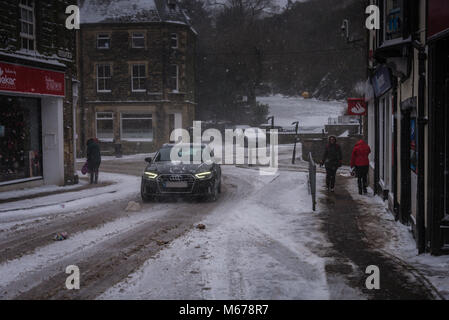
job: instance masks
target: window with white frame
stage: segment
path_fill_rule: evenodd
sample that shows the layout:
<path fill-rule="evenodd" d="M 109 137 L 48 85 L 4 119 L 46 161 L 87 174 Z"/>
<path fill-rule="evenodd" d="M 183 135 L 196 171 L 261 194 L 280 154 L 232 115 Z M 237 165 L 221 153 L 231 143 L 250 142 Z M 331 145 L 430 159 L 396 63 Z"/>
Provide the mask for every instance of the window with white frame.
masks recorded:
<path fill-rule="evenodd" d="M 96 115 L 96 136 L 99 140 L 106 141 L 113 141 L 114 137 L 113 128 L 113 113 L 111 112 L 97 112 Z"/>
<path fill-rule="evenodd" d="M 121 113 L 121 139 L 131 141 L 152 141 L 153 137 L 152 114 L 142 113 Z"/>
<path fill-rule="evenodd" d="M 178 34 L 176 33 L 172 33 L 171 36 L 171 47 L 174 48 L 178 48 Z"/>
<path fill-rule="evenodd" d="M 110 35 L 105 33 L 106 34 L 98 34 L 97 37 L 97 48 L 100 49 L 110 49 L 111 45 L 111 40 Z"/>
<path fill-rule="evenodd" d="M 111 92 L 111 65 L 109 64 L 98 64 L 97 67 L 97 92 Z"/>
<path fill-rule="evenodd" d="M 177 92 L 179 89 L 179 69 L 178 65 L 175 64 L 171 64 L 173 65 L 170 65 L 169 76 L 169 88 L 173 91 Z"/>
<path fill-rule="evenodd" d="M 34 0 L 20 0 L 19 6 L 20 8 L 20 30 L 21 48 L 26 50 L 35 51 L 35 30 L 34 7 Z"/>
<path fill-rule="evenodd" d="M 142 32 L 133 32 L 132 35 L 132 48 L 144 48 L 145 46 L 145 34 Z"/>
<path fill-rule="evenodd" d="M 133 64 L 132 67 L 132 79 L 131 83 L 133 92 L 145 92 L 146 90 L 146 68 L 145 64 Z"/>

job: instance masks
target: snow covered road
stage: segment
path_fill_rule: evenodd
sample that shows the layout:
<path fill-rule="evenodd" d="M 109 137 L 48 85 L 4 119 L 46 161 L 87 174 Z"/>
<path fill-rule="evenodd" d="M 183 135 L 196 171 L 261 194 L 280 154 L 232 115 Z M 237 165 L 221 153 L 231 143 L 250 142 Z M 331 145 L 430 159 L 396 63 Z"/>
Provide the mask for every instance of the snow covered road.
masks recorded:
<path fill-rule="evenodd" d="M 389 250 L 390 243 L 377 234 L 387 231 L 394 235 L 399 233 L 384 214 L 380 217 L 376 212 L 384 210 L 382 204 L 368 198 L 352 197 L 351 181 L 343 169 L 338 179 L 342 186 L 337 196 L 321 192 L 324 175 L 318 172 L 318 205 L 316 213 L 311 210 L 311 199 L 308 193 L 306 165 L 303 161 L 291 166 L 287 158 L 291 151 L 285 146 L 281 151 L 285 156 L 276 175 L 264 176 L 254 167 L 223 166 L 222 194 L 217 202 L 206 202 L 175 200 L 142 204 L 139 196 L 140 174 L 145 164 L 141 158 L 106 160 L 102 165 L 101 180 L 108 183 L 92 189 L 75 191 L 68 188 L 65 193 L 44 196 L 23 201 L 13 201 L 0 204 L 0 299 L 358 299 L 416 297 L 431 297 L 421 272 L 414 272 L 412 267 L 405 262 L 397 263 L 398 250 Z M 364 286 L 365 268 L 373 260 L 391 272 L 388 276 L 395 285 L 379 293 L 368 292 Z M 80 268 L 81 286 L 79 290 L 67 290 L 65 268 L 73 264 Z M 445 259 L 436 273 L 427 275 L 438 287 L 447 277 L 439 271 L 447 264 Z M 141 204 L 141 209 L 135 212 L 124 210 L 131 200 Z M 53 241 L 54 233 L 66 231 L 70 237 L 64 241 Z M 34 193 L 30 190 L 23 192 L 25 197 Z M 198 224 L 206 225 L 204 229 L 197 228 Z M 390 236 L 393 242 L 398 236 Z"/>
<path fill-rule="evenodd" d="M 325 241 L 318 232 L 319 224 L 310 209 L 308 199 L 305 173 L 289 173 L 283 172 L 273 177 L 258 176 L 257 171 L 232 168 L 225 168 L 224 172 L 232 184 L 241 184 L 237 178 L 245 180 L 249 185 L 239 192 L 232 194 L 226 203 L 218 206 L 215 211 L 200 222 L 206 225 L 206 230 L 195 229 L 174 241 L 168 248 L 160 252 L 155 260 L 149 260 L 138 271 L 103 294 L 100 298 L 109 299 L 288 299 L 329 299 L 323 260 L 316 255 L 308 248 Z"/>
<path fill-rule="evenodd" d="M 218 202 L 177 201 L 143 204 L 139 212 L 125 212 L 125 207 L 129 200 L 138 200 L 139 177 L 103 173 L 103 178 L 117 183 L 91 191 L 88 196 L 83 191 L 39 198 L 39 208 L 32 207 L 33 201 L 20 203 L 12 202 L 1 208 L 0 219 L 0 299 L 80 298 L 84 299 L 101 298 L 170 298 L 174 299 L 191 298 L 328 298 L 323 261 L 308 248 L 309 244 L 299 240 L 307 238 L 311 244 L 324 241 L 314 229 L 318 230 L 308 199 L 305 173 L 280 172 L 277 176 L 260 176 L 257 170 L 223 166 L 223 192 Z M 81 273 L 81 289 L 76 291 L 65 290 L 65 267 L 72 264 L 79 266 Z M 61 242 L 54 242 L 52 238 L 55 232 L 68 231 L 70 238 Z M 198 222 L 207 225 L 205 230 L 195 229 Z M 111 161 L 109 168 L 115 172 L 114 165 Z M 63 206 L 57 200 L 70 203 Z"/>

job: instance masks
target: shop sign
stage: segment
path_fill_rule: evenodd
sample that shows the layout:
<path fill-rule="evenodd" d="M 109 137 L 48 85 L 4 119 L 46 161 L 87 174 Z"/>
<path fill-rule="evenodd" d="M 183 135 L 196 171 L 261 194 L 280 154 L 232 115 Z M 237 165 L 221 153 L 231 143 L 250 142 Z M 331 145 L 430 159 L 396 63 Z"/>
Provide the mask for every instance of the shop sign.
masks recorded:
<path fill-rule="evenodd" d="M 429 0 L 428 3 L 428 38 L 437 37 L 441 34 L 446 32 L 444 31 L 449 31 L 449 1 L 445 0 Z"/>
<path fill-rule="evenodd" d="M 61 96 L 65 96 L 64 81 L 64 73 L 28 67 L 3 63 L 0 63 L 0 91 L 4 91 L 21 93 L 46 95 Z"/>
<path fill-rule="evenodd" d="M 364 99 L 356 98 L 349 98 L 348 101 L 348 113 L 349 115 L 358 116 L 366 116 L 367 114 L 367 107 L 366 103 Z"/>
<path fill-rule="evenodd" d="M 374 90 L 375 96 L 378 97 L 382 96 L 384 94 L 391 89 L 392 85 L 390 72 L 388 68 L 387 67 L 383 65 L 378 69 L 372 78 L 372 82 Z"/>

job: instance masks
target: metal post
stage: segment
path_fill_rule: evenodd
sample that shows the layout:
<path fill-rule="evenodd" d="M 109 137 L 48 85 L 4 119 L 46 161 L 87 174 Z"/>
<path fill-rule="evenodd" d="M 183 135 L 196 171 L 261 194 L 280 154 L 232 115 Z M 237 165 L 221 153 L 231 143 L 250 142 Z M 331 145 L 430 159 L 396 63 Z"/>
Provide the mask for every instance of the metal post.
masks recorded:
<path fill-rule="evenodd" d="M 293 153 L 292 160 L 292 164 L 295 164 L 296 152 L 296 148 L 297 140 L 298 130 L 299 122 L 297 121 L 295 122 L 293 122 L 292 125 L 296 125 L 295 130 L 295 139 Z"/>
<path fill-rule="evenodd" d="M 267 122 L 271 120 L 270 138 L 270 139 L 267 139 L 267 144 L 269 144 L 270 140 L 271 140 L 271 135 L 274 129 L 274 116 L 271 116 L 267 118 Z"/>
<path fill-rule="evenodd" d="M 312 199 L 312 203 L 313 211 L 316 211 L 316 165 L 313 159 L 311 152 L 309 152 L 309 183 Z"/>

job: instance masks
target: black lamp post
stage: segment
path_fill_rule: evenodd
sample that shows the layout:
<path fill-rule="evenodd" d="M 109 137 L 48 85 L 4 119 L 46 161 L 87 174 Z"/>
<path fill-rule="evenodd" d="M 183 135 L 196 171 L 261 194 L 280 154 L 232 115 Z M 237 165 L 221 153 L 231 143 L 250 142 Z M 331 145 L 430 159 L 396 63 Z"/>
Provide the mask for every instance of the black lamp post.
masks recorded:
<path fill-rule="evenodd" d="M 270 137 L 270 139 L 267 139 L 267 144 L 270 144 L 271 134 L 272 134 L 271 130 L 275 129 L 274 128 L 274 116 L 271 116 L 267 118 L 267 122 L 271 120 Z"/>
<path fill-rule="evenodd" d="M 298 133 L 299 121 L 295 121 L 297 122 L 293 122 L 292 125 L 295 125 L 295 139 L 293 153 L 292 160 L 292 164 L 295 164 L 296 151 L 297 137 Z"/>
<path fill-rule="evenodd" d="M 267 118 L 267 122 L 271 120 L 271 130 L 275 129 L 274 128 L 274 116 L 271 116 Z"/>

